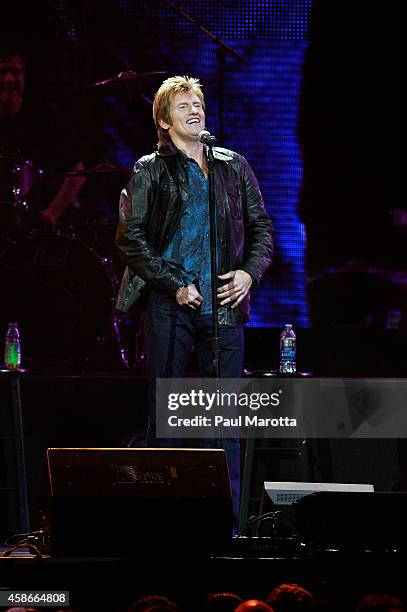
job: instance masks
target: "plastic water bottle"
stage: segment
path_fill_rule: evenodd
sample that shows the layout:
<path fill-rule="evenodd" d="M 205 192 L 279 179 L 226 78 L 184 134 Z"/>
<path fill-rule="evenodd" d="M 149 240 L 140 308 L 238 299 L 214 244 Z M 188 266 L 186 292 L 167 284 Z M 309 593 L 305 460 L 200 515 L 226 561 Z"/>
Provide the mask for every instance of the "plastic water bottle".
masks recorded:
<path fill-rule="evenodd" d="M 20 336 L 17 323 L 9 323 L 5 338 L 5 351 L 4 360 L 6 368 L 11 369 L 19 369 L 21 362 L 21 351 Z"/>
<path fill-rule="evenodd" d="M 279 372 L 285 374 L 294 374 L 296 371 L 296 335 L 291 324 L 286 324 L 280 336 L 280 365 Z"/>

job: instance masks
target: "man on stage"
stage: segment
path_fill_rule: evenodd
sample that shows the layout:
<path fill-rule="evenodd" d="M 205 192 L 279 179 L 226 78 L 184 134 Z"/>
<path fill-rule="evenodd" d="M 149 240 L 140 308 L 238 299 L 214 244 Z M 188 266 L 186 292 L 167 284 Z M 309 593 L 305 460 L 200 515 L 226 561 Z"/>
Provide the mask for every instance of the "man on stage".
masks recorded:
<path fill-rule="evenodd" d="M 154 97 L 153 114 L 159 140 L 157 152 L 143 157 L 136 163 L 133 177 L 121 194 L 117 245 L 126 267 L 116 307 L 124 313 L 143 302 L 147 305 L 144 319 L 148 358 L 149 392 L 149 420 L 147 442 L 149 446 L 164 446 L 155 435 L 155 378 L 181 378 L 185 376 L 189 356 L 193 345 L 196 350 L 201 376 L 213 377 L 210 237 L 208 197 L 207 147 L 199 141 L 198 135 L 205 127 L 205 103 L 199 79 L 177 76 L 165 80 Z M 220 377 L 225 378 L 240 378 L 243 370 L 243 325 L 249 319 L 249 290 L 258 285 L 263 274 L 271 263 L 273 247 L 271 222 L 265 210 L 258 184 L 247 161 L 236 152 L 214 146 L 214 186 L 217 220 L 218 287 L 217 291 L 220 346 Z M 233 499 L 235 521 L 238 516 L 240 481 L 240 449 L 238 439 L 223 439 L 222 444 L 227 454 Z"/>

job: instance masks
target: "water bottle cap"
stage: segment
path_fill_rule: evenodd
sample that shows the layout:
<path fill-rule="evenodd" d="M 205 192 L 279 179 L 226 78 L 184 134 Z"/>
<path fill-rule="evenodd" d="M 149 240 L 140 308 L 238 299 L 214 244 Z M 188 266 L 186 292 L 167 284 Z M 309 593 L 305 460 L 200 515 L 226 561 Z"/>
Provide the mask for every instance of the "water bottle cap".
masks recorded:
<path fill-rule="evenodd" d="M 291 329 L 293 327 L 292 324 L 285 324 L 285 327 Z"/>

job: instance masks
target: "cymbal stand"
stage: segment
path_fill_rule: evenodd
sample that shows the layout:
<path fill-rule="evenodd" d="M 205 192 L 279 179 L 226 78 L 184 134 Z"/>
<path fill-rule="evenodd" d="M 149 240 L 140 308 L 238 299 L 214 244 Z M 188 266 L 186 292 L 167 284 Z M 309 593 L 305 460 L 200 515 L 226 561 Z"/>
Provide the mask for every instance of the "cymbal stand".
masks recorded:
<path fill-rule="evenodd" d="M 180 15 L 195 25 L 207 36 L 214 41 L 218 48 L 216 55 L 219 63 L 218 69 L 219 81 L 218 109 L 219 123 L 219 137 L 218 139 L 221 146 L 224 145 L 224 82 L 226 55 L 229 55 L 233 57 L 243 64 L 250 67 L 251 64 L 246 59 L 213 33 L 184 10 L 183 8 L 176 5 L 170 0 L 164 0 L 166 4 Z"/>

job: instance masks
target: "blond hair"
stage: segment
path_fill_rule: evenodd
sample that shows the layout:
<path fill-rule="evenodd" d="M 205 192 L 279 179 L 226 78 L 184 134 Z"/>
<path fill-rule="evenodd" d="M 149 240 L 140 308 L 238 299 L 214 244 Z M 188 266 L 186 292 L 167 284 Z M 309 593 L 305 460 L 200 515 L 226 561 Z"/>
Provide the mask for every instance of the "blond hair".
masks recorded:
<path fill-rule="evenodd" d="M 156 127 L 159 140 L 159 144 L 167 142 L 169 139 L 168 130 L 162 128 L 159 124 L 160 120 L 172 126 L 170 113 L 171 101 L 174 96 L 180 93 L 195 93 L 201 101 L 203 109 L 205 109 L 204 97 L 199 79 L 186 76 L 175 76 L 169 78 L 164 81 L 154 96 L 153 109 L 153 116 Z"/>

